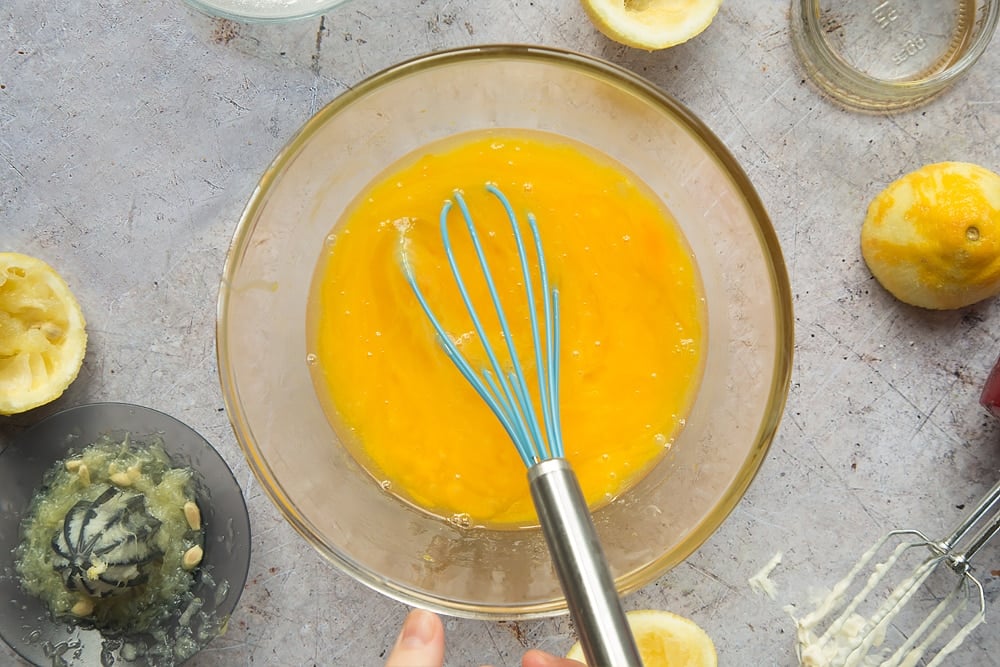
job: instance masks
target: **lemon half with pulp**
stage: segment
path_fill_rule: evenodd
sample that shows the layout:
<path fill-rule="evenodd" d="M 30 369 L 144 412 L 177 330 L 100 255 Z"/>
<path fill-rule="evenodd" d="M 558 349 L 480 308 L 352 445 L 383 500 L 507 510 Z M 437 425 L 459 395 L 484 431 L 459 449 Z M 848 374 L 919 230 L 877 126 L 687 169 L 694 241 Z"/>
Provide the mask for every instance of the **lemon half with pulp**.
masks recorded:
<path fill-rule="evenodd" d="M 84 358 L 87 340 L 84 316 L 76 299 L 61 276 L 42 260 L 21 253 L 0 252 L 0 415 L 9 415 L 23 412 L 50 402 L 59 397 L 77 376 Z"/>
<path fill-rule="evenodd" d="M 685 617 L 667 611 L 657 610 L 639 610 L 627 612 L 626 616 L 636 642 L 644 667 L 718 667 L 717 655 L 714 644 L 708 634 L 693 621 Z M 585 663 L 582 646 L 578 642 L 570 650 L 566 657 Z"/>
<path fill-rule="evenodd" d="M 861 252 L 874 277 L 895 297 L 908 304 L 930 309 L 953 309 L 967 306 L 1000 293 L 1000 176 L 981 166 L 962 162 L 941 162 L 924 166 L 889 184 L 870 204 L 861 231 Z"/>
<path fill-rule="evenodd" d="M 631 46 L 648 50 L 662 49 L 682 43 L 696 36 L 706 29 L 715 17 L 721 4 L 721 0 L 581 0 L 582 5 L 596 27 L 613 40 Z"/>

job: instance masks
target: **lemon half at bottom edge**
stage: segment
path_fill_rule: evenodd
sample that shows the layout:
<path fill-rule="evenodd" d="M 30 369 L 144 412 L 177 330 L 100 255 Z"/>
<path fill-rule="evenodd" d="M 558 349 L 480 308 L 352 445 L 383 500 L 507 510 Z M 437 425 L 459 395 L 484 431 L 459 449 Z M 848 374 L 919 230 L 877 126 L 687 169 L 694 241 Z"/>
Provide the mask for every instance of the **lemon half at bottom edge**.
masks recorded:
<path fill-rule="evenodd" d="M 644 667 L 717 667 L 718 661 L 714 644 L 708 634 L 692 620 L 667 611 L 659 610 L 637 610 L 628 612 L 626 616 L 635 639 Z M 571 648 L 566 657 L 585 663 L 582 646 L 579 642 Z"/>
<path fill-rule="evenodd" d="M 78 302 L 61 276 L 42 260 L 21 253 L 1 252 L 0 257 L 0 415 L 12 415 L 38 407 L 58 398 L 77 377 L 85 355 L 87 340 L 85 319 Z"/>
<path fill-rule="evenodd" d="M 703 32 L 711 24 L 721 5 L 721 0 L 624 0 L 581 0 L 581 4 L 596 27 L 609 38 L 626 45 L 649 50 L 664 49 L 684 42 Z"/>

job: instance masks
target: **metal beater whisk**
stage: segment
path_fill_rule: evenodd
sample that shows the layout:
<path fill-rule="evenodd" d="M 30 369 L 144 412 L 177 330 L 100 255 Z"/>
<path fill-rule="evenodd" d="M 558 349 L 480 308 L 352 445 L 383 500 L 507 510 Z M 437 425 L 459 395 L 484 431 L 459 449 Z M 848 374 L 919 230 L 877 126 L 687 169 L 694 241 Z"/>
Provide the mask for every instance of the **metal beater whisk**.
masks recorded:
<path fill-rule="evenodd" d="M 983 586 L 972 573 L 971 559 L 1000 529 L 1000 485 L 999 481 L 950 535 L 942 540 L 934 540 L 917 530 L 898 530 L 890 532 L 869 550 L 811 614 L 798 621 L 799 655 L 802 665 L 808 667 L 846 667 L 877 664 L 883 667 L 911 667 L 933 654 L 926 667 L 939 666 L 985 618 L 985 600 Z M 914 621 L 916 628 L 904 634 L 902 644 L 892 652 L 882 646 L 890 629 L 902 624 L 901 613 L 928 594 L 927 581 L 942 568 L 950 569 L 958 578 L 926 616 Z M 928 549 L 931 554 L 894 584 L 886 585 L 891 574 L 899 574 L 901 559 L 914 549 Z M 872 615 L 865 617 L 858 611 L 874 594 L 885 590 L 889 592 Z M 901 540 L 882 561 L 870 567 L 876 556 L 897 539 Z M 863 586 L 850 598 L 847 593 L 858 583 L 863 572 L 869 572 Z M 950 636 L 945 634 L 961 619 L 968 617 Z"/>
<path fill-rule="evenodd" d="M 448 229 L 448 217 L 454 202 L 448 199 L 440 211 L 439 223 L 444 249 L 457 287 L 489 362 L 489 368 L 475 369 L 457 347 L 428 304 L 417 282 L 404 245 L 401 255 L 406 278 L 432 326 L 445 353 L 499 419 L 527 468 L 529 484 L 538 518 L 589 665 L 641 666 L 641 661 L 576 476 L 563 455 L 559 413 L 559 289 L 551 288 L 535 216 L 527 215 L 537 261 L 543 320 L 540 324 L 533 277 L 518 218 L 506 196 L 495 186 L 487 183 L 486 188 L 501 203 L 509 220 L 518 254 L 528 308 L 540 406 L 533 401 L 511 329 L 470 212 L 460 191 L 453 194 L 472 242 L 506 346 L 505 364 L 490 342 L 456 262 Z"/>

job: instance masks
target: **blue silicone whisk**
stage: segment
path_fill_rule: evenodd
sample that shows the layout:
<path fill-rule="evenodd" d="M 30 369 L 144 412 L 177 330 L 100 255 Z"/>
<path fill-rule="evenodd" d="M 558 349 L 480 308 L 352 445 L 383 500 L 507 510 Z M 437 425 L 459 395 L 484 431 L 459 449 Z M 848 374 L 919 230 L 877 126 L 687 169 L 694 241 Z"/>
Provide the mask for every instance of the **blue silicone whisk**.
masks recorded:
<path fill-rule="evenodd" d="M 542 245 L 534 215 L 526 215 L 537 260 L 543 319 L 540 323 L 533 278 L 519 220 L 507 198 L 493 183 L 485 187 L 502 205 L 510 222 L 523 276 L 537 375 L 539 406 L 531 398 L 528 381 L 516 350 L 513 336 L 468 206 L 459 190 L 443 205 L 439 218 L 443 246 L 453 277 L 489 361 L 488 368 L 474 368 L 456 346 L 420 291 L 404 245 L 401 262 L 407 281 L 435 331 L 445 353 L 499 419 L 526 466 L 532 499 L 589 666 L 596 667 L 641 667 L 641 660 L 576 476 L 564 455 L 559 418 L 559 290 L 550 286 Z M 472 242 L 506 345 L 505 364 L 489 341 L 457 265 L 448 230 L 449 214 L 456 203 Z"/>

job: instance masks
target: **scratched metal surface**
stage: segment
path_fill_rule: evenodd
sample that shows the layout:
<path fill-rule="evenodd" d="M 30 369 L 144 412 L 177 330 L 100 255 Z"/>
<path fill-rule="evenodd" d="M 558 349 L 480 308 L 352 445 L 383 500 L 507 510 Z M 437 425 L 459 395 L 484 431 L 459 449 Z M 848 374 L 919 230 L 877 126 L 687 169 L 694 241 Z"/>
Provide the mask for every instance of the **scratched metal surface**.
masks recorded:
<path fill-rule="evenodd" d="M 282 521 L 247 470 L 223 410 L 214 357 L 214 308 L 221 267 L 238 217 L 258 177 L 282 144 L 322 105 L 370 73 L 406 58 L 446 47 L 495 42 L 528 42 L 570 48 L 609 59 L 642 74 L 692 108 L 728 146 L 756 184 L 778 232 L 791 277 L 797 325 L 793 382 L 785 416 L 769 458 L 746 496 L 719 531 L 686 562 L 625 601 L 627 608 L 664 607 L 694 618 L 715 638 L 723 665 L 794 665 L 793 627 L 782 605 L 804 603 L 813 587 L 832 583 L 877 535 L 903 524 L 941 534 L 998 476 L 1000 428 L 976 406 L 979 389 L 1000 348 L 1000 303 L 994 300 L 958 312 L 926 313 L 897 303 L 874 282 L 859 255 L 858 231 L 868 200 L 889 181 L 924 163 L 948 159 L 972 161 L 1000 171 L 1000 46 L 994 45 L 968 77 L 928 106 L 888 117 L 847 112 L 828 102 L 804 80 L 790 48 L 786 1 L 727 2 L 710 28 L 691 43 L 650 54 L 613 44 L 596 32 L 575 0 L 481 2 L 353 0 L 329 15 L 284 26 L 242 25 L 200 17 L 176 0 L 59 1 L 5 0 L 0 18 L 0 248 L 42 256 L 68 277 L 89 319 L 90 345 L 81 377 L 55 405 L 0 422 L 1 442 L 55 409 L 94 400 L 126 400 L 164 410 L 197 428 L 219 447 L 244 488 L 255 527 L 250 577 L 227 633 L 191 662 L 195 665 L 381 665 L 406 610 L 334 570 Z M 563 653 L 574 640 L 566 618 L 505 624 L 448 619 L 448 665 L 517 665 L 526 646 Z M 950 664 L 1000 665 L 1000 634 L 988 627 L 977 632 Z M 774 574 L 776 600 L 752 592 L 746 581 L 780 550 L 785 558 Z M 999 591 L 1000 543 L 983 551 L 980 565 L 992 611 Z M 0 662 L 18 664 L 15 655 L 3 647 Z"/>

